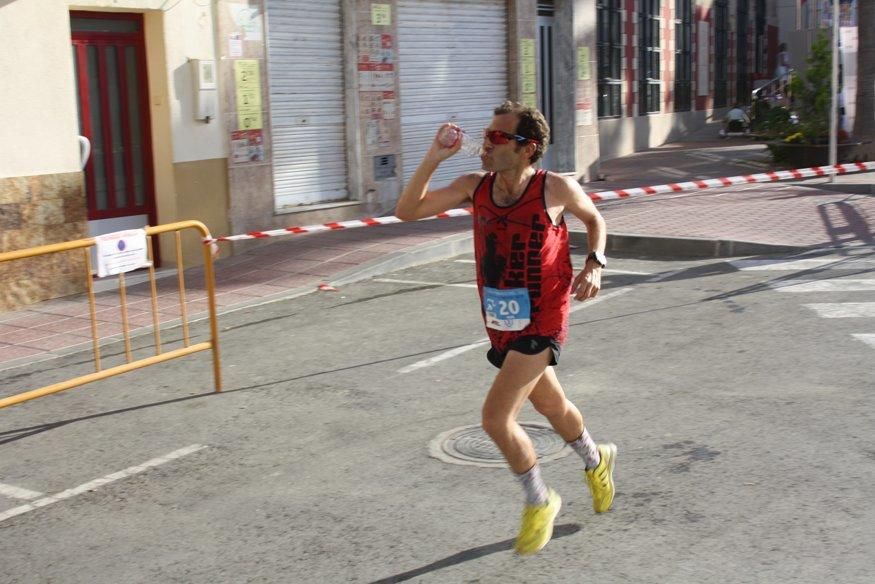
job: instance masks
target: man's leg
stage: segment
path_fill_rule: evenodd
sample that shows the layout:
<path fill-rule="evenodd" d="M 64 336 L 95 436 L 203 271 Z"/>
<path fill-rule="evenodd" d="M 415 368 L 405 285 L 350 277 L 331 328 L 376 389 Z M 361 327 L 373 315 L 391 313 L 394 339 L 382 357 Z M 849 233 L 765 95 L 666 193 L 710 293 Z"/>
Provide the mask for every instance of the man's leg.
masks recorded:
<path fill-rule="evenodd" d="M 536 410 L 547 418 L 555 430 L 578 454 L 584 462 L 586 479 L 593 497 L 593 507 L 599 513 L 611 508 L 614 496 L 613 470 L 616 454 L 616 446 L 612 444 L 596 445 L 585 427 L 582 415 L 576 406 L 567 399 L 552 366 L 547 368 L 531 392 L 529 398 Z"/>
<path fill-rule="evenodd" d="M 553 523 L 561 505 L 561 500 L 555 492 L 547 488 L 541 478 L 535 450 L 530 439 L 516 419 L 523 404 L 543 374 L 550 357 L 551 350 L 547 349 L 536 355 L 527 355 L 514 351 L 509 351 L 484 403 L 482 413 L 482 425 L 487 434 L 491 437 L 503 454 L 522 485 L 526 495 L 526 505 L 524 509 L 521 528 L 515 544 L 516 551 L 521 554 L 532 554 L 544 547 L 552 535 Z"/>
<path fill-rule="evenodd" d="M 552 366 L 548 366 L 530 394 L 529 398 L 536 410 L 547 418 L 557 433 L 567 442 L 571 443 L 580 437 L 584 429 L 583 417 L 577 407 L 567 399 Z"/>
<path fill-rule="evenodd" d="M 516 420 L 522 406 L 547 368 L 550 357 L 550 349 L 546 349 L 537 355 L 527 355 L 510 350 L 488 393 L 482 409 L 482 423 L 484 430 L 494 441 L 505 457 L 514 473 L 523 474 L 533 467 L 537 461 L 536 455 L 531 440 Z"/>

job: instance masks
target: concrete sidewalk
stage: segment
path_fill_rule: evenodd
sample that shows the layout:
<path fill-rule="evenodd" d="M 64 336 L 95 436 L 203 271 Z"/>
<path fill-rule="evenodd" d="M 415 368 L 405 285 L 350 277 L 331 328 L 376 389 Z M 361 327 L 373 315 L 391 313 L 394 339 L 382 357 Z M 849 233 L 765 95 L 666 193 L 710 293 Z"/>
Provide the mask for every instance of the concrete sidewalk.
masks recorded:
<path fill-rule="evenodd" d="M 622 252 L 661 257 L 722 257 L 798 251 L 821 247 L 875 244 L 875 197 L 872 193 L 874 173 L 861 173 L 829 179 L 750 185 L 599 203 L 610 233 L 608 254 Z M 217 301 L 221 313 L 312 292 L 323 282 L 339 288 L 346 283 L 471 250 L 469 217 L 287 236 L 269 242 L 243 243 L 244 252 L 216 263 Z M 602 164 L 604 180 L 582 185 L 590 192 L 772 171 L 765 147 L 747 140 L 674 143 Z M 21 310 L 0 314 L 0 371 L 24 364 L 92 348 L 88 300 L 81 295 L 35 304 Z M 107 279 L 97 296 L 100 345 L 117 342 L 121 337 L 121 314 L 114 279 Z M 151 331 L 152 317 L 148 283 L 143 276 L 128 277 L 129 319 L 136 335 Z M 181 312 L 175 270 L 159 281 L 158 320 L 167 327 L 179 322 Z M 186 308 L 189 318 L 203 318 L 207 306 L 201 267 L 186 270 Z M 586 245 L 582 225 L 572 218 L 569 222 L 574 244 Z"/>

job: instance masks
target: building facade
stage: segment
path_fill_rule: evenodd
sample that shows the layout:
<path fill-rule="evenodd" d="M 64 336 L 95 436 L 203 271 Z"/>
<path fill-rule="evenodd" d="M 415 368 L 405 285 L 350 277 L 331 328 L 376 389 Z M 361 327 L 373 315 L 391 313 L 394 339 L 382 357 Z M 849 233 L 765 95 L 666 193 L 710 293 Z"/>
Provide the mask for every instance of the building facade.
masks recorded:
<path fill-rule="evenodd" d="M 9 43 L 0 60 L 7 81 L 0 90 L 5 141 L 0 142 L 0 252 L 153 224 L 199 218 L 217 235 L 388 214 L 442 122 L 454 121 L 476 136 L 489 122 L 492 109 L 507 97 L 541 107 L 554 130 L 544 167 L 587 181 L 598 177 L 598 160 L 620 156 L 674 139 L 716 117 L 736 100 L 746 101 L 753 83 L 773 71 L 777 40 L 774 6 L 765 0 L 323 0 L 77 0 L 13 0 L 0 5 L 0 29 Z M 76 291 L 73 273 L 81 269 L 76 259 L 35 269 L 0 265 L 0 309 Z M 433 182 L 438 185 L 480 167 L 478 158 L 456 156 L 441 167 Z M 199 241 L 186 241 L 186 254 L 197 261 Z M 92 150 L 83 167 L 82 136 Z"/>

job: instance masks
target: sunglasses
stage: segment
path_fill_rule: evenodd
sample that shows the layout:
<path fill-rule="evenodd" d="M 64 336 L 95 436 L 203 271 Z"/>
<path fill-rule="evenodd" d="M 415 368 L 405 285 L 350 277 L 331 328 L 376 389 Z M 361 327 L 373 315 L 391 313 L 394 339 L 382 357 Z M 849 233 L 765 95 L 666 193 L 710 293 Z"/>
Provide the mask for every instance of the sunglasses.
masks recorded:
<path fill-rule="evenodd" d="M 511 141 L 515 141 L 521 144 L 525 144 L 531 142 L 535 143 L 535 140 L 515 134 L 513 134 L 498 130 L 488 130 L 484 130 L 484 140 L 487 140 L 492 143 L 497 145 L 506 144 Z"/>

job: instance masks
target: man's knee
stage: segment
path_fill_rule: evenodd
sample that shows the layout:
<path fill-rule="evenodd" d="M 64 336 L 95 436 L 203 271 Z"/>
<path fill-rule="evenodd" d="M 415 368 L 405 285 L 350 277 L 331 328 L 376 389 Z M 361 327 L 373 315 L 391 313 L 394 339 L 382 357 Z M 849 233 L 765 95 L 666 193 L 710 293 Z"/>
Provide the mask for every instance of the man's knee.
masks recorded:
<path fill-rule="evenodd" d="M 529 397 L 536 411 L 548 418 L 554 418 L 563 416 L 567 412 L 568 406 L 567 399 L 563 396 L 551 396 L 547 398 L 541 398 Z"/>
<path fill-rule="evenodd" d="M 511 416 L 504 412 L 493 411 L 485 406 L 482 412 L 481 424 L 485 432 L 492 438 L 503 437 L 510 433 L 510 430 L 513 420 Z"/>

